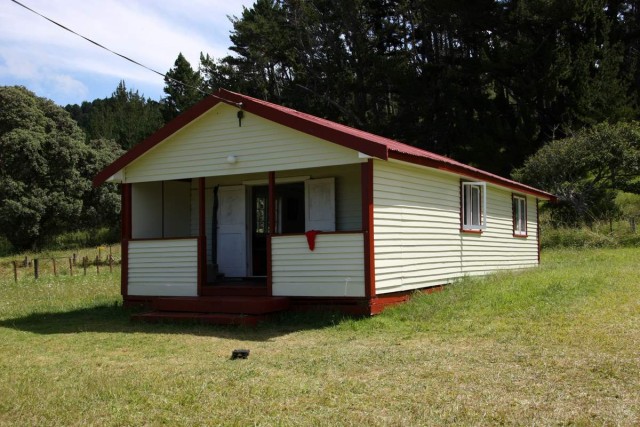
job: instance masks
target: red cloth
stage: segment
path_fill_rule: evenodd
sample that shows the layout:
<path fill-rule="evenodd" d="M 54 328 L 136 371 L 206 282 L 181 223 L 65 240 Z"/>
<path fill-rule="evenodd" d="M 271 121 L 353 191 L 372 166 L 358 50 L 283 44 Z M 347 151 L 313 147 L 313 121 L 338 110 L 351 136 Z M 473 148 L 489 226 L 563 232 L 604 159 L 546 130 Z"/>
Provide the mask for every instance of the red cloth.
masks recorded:
<path fill-rule="evenodd" d="M 315 248 L 315 240 L 316 236 L 321 232 L 317 230 L 310 230 L 305 233 L 307 240 L 309 248 L 312 252 Z"/>

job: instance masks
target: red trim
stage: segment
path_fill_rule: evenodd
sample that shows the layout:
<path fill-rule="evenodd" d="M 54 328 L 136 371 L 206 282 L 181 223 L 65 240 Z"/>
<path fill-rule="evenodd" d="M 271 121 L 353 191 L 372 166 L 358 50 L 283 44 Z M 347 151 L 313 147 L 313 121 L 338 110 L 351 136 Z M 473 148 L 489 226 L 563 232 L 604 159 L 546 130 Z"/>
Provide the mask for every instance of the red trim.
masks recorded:
<path fill-rule="evenodd" d="M 131 241 L 153 241 L 174 240 L 183 240 L 194 239 L 194 237 L 192 236 L 185 236 L 181 237 L 169 237 L 149 238 L 142 238 L 128 239 Z"/>
<path fill-rule="evenodd" d="M 206 205 L 205 188 L 206 183 L 204 177 L 198 178 L 198 194 L 199 198 L 198 211 L 199 234 L 198 239 L 198 268 L 197 272 L 198 276 L 197 283 L 197 294 L 202 296 L 202 289 L 207 279 L 206 274 L 207 261 L 206 258 L 206 212 L 205 203 Z"/>
<path fill-rule="evenodd" d="M 275 219 L 276 211 L 276 183 L 275 172 L 269 172 L 268 176 L 269 196 L 268 210 L 269 224 L 269 232 L 267 236 L 267 295 L 273 295 L 273 286 L 272 263 L 272 237 L 275 233 L 276 217 Z"/>
<path fill-rule="evenodd" d="M 171 121 L 149 137 L 135 146 L 96 175 L 93 181 L 93 185 L 97 186 L 103 183 L 110 177 L 155 146 L 191 122 L 199 117 L 220 102 L 220 100 L 212 97 L 207 97 Z"/>
<path fill-rule="evenodd" d="M 409 154 L 400 152 L 390 151 L 389 157 L 394 159 L 424 166 L 464 176 L 463 177 L 484 181 L 502 186 L 506 188 L 552 201 L 556 201 L 556 196 L 538 189 L 498 176 L 482 170 L 478 169 L 450 160 L 448 162 L 418 155 Z"/>
<path fill-rule="evenodd" d="M 539 199 L 536 198 L 536 213 L 537 241 L 537 256 L 538 264 L 540 264 L 541 258 L 541 239 L 540 232 L 541 228 L 540 228 L 539 207 Z"/>
<path fill-rule="evenodd" d="M 366 163 L 361 163 L 362 223 L 364 242 L 364 261 L 365 297 L 370 298 L 376 295 L 375 276 L 374 236 L 373 213 L 373 160 L 369 159 Z"/>
<path fill-rule="evenodd" d="M 131 195 L 132 195 L 131 184 L 122 184 L 121 187 L 121 294 L 124 296 L 128 295 L 128 243 L 132 236 Z"/>
<path fill-rule="evenodd" d="M 227 102 L 233 105 L 242 104 L 243 110 L 288 127 L 383 160 L 391 158 L 425 166 L 493 183 L 544 199 L 555 200 L 555 196 L 551 194 L 461 163 L 446 157 L 442 156 L 386 138 L 323 119 L 278 105 L 222 89 L 214 96 L 206 98 L 179 116 L 142 142 L 97 174 L 93 181 L 94 185 L 99 185 L 165 139 L 193 121 L 221 102 Z"/>
<path fill-rule="evenodd" d="M 461 228 L 459 231 L 462 233 L 474 234 L 478 234 L 479 235 L 483 233 L 483 230 L 477 229 L 467 229 Z"/>
<path fill-rule="evenodd" d="M 319 235 L 323 235 L 344 234 L 361 234 L 365 231 L 361 230 L 353 230 L 351 231 L 317 231 L 316 233 Z M 305 236 L 305 233 L 277 233 L 279 234 L 274 234 L 273 238 L 274 237 L 280 237 L 301 236 Z"/>

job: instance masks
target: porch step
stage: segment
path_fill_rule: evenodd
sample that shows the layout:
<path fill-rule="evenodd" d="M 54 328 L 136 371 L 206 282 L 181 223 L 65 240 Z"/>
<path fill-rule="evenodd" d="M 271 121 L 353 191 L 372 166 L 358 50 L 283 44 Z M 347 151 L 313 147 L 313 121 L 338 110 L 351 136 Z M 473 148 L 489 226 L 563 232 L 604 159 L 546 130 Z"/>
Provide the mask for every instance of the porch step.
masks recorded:
<path fill-rule="evenodd" d="M 154 311 L 150 312 L 137 314 L 131 316 L 131 321 L 142 321 L 151 323 L 170 322 L 177 322 L 182 321 L 187 322 L 191 321 L 199 323 L 222 325 L 234 325 L 255 326 L 260 322 L 265 320 L 267 316 L 257 315 L 248 315 L 225 313 L 202 313 L 190 312 L 168 311 Z"/>
<path fill-rule="evenodd" d="M 202 295 L 205 296 L 267 296 L 268 292 L 266 286 L 262 285 L 214 285 L 212 286 L 204 286 L 202 289 Z"/>
<path fill-rule="evenodd" d="M 249 296 L 214 296 L 210 297 L 163 297 L 155 298 L 152 303 L 153 311 L 166 312 L 207 313 L 245 315 L 262 315 L 285 310 L 289 308 L 290 304 L 289 298 L 285 297 Z"/>

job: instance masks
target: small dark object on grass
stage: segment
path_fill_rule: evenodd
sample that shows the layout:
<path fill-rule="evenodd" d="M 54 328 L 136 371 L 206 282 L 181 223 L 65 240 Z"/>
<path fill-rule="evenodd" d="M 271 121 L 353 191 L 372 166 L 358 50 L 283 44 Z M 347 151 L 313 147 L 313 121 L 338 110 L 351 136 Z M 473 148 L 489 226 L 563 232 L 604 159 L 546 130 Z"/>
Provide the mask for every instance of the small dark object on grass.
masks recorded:
<path fill-rule="evenodd" d="M 240 359 L 247 359 L 249 355 L 250 350 L 246 349 L 237 349 L 232 351 L 232 353 L 231 360 Z"/>

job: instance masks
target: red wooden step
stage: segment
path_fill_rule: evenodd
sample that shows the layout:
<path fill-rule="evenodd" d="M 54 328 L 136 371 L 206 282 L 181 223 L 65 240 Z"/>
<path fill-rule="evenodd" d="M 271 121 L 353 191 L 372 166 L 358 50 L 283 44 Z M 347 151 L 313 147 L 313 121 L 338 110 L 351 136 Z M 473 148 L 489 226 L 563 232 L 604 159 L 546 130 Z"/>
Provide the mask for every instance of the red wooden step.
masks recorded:
<path fill-rule="evenodd" d="M 184 312 L 162 311 L 155 311 L 145 313 L 135 314 L 131 316 L 131 320 L 136 321 L 142 321 L 151 323 L 185 321 L 193 321 L 199 323 L 223 325 L 236 325 L 255 326 L 260 322 L 265 320 L 266 316 L 254 315 L 246 315 L 226 313 L 206 313 Z"/>
<path fill-rule="evenodd" d="M 223 284 L 221 285 L 210 285 L 202 287 L 202 295 L 205 296 L 267 296 L 267 289 L 265 285 L 247 285 Z"/>
<path fill-rule="evenodd" d="M 290 304 L 289 298 L 285 297 L 245 296 L 217 296 L 213 297 L 159 297 L 153 300 L 152 307 L 155 311 L 184 312 L 199 313 L 222 313 L 252 315 L 261 315 L 285 310 L 289 308 Z"/>

